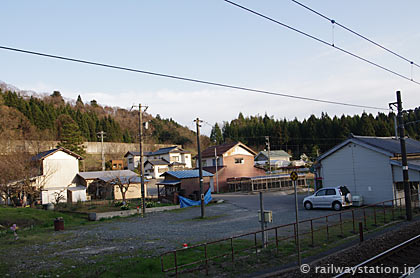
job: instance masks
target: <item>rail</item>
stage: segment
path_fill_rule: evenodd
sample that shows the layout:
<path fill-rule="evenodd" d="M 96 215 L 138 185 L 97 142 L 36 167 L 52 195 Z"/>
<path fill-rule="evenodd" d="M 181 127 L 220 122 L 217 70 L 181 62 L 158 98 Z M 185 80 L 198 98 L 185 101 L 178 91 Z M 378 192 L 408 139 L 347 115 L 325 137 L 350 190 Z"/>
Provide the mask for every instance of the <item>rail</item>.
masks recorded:
<path fill-rule="evenodd" d="M 254 253 L 257 258 L 265 247 L 271 247 L 278 256 L 284 246 L 280 246 L 281 243 L 297 245 L 296 222 L 294 222 L 265 229 L 208 242 L 193 245 L 186 248 L 177 249 L 163 253 L 160 256 L 162 272 L 175 272 L 176 277 L 183 272 L 190 272 L 204 269 L 207 276 L 208 275 L 210 262 L 215 263 L 217 259 L 224 258 L 229 258 L 232 263 L 242 255 L 248 256 Z M 358 222 L 362 222 L 365 230 L 396 220 L 398 218 L 405 219 L 405 208 L 404 198 L 398 198 L 358 208 L 354 208 L 323 216 L 299 221 L 299 235 L 308 247 L 314 247 L 317 242 L 330 242 L 333 236 L 344 238 L 347 233 L 356 234 L 357 232 Z M 419 210 L 419 205 L 418 194 L 412 196 L 413 210 Z M 267 236 L 264 238 L 269 239 L 264 243 L 259 240 L 263 231 Z M 244 254 L 245 250 L 249 252 Z"/>

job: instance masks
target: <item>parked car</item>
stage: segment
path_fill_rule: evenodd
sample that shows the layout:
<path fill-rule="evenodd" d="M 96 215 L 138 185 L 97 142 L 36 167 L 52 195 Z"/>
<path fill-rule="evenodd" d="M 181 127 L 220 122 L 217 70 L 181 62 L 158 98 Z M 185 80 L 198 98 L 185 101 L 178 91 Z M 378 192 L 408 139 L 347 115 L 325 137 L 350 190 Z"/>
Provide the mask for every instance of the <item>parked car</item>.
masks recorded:
<path fill-rule="evenodd" d="M 324 188 L 320 189 L 313 194 L 304 198 L 303 203 L 305 209 L 309 210 L 313 208 L 331 208 L 337 211 L 341 210 L 343 207 L 347 207 L 352 205 L 352 201 L 351 194 L 346 186 L 339 186 L 337 187 L 332 187 Z"/>

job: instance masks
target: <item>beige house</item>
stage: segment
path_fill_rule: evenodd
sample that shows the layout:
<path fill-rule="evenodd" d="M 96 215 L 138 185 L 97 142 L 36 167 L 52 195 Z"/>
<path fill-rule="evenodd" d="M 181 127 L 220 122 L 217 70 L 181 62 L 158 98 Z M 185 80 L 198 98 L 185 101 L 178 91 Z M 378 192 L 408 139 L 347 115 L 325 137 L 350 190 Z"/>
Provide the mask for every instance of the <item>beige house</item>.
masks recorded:
<path fill-rule="evenodd" d="M 61 202 L 65 202 L 69 199 L 74 202 L 86 200 L 86 187 L 77 186 L 76 177 L 79 171 L 79 161 L 82 157 L 64 148 L 57 148 L 48 151 L 42 152 L 33 157 L 32 160 L 39 163 L 40 171 L 40 175 L 34 178 L 34 182 L 33 185 L 41 189 L 41 204 L 55 203 L 58 199 Z"/>
<path fill-rule="evenodd" d="M 141 198 L 141 181 L 137 174 L 130 170 L 116 170 L 112 171 L 102 171 L 82 172 L 78 173 L 78 182 L 87 188 L 88 199 L 113 199 L 117 200 L 122 199 L 122 195 L 119 184 L 121 184 L 125 187 L 128 187 L 126 194 L 126 199 L 132 199 Z M 145 197 L 147 197 L 147 180 L 145 180 Z"/>

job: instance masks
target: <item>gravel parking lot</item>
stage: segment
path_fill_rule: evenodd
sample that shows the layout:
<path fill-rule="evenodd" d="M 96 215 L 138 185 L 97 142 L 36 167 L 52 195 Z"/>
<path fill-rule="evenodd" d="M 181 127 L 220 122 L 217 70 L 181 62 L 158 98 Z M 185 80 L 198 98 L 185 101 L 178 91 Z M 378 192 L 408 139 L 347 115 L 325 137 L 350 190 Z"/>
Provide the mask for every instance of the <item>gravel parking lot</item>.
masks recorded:
<path fill-rule="evenodd" d="M 195 207 L 164 212 L 150 213 L 144 218 L 137 216 L 80 227 L 62 232 L 54 233 L 53 238 L 57 235 L 57 239 L 47 243 L 41 243 L 31 246 L 19 247 L 14 254 L 0 254 L 8 261 L 21 263 L 19 268 L 22 269 L 22 265 L 28 268 L 41 269 L 47 267 L 60 267 L 60 260 L 70 256 L 85 261 L 93 255 L 116 252 L 121 253 L 142 250 L 156 256 L 166 251 L 181 248 L 183 243 L 189 244 L 214 240 L 254 231 L 259 230 L 260 226 L 257 215 L 259 208 L 259 194 L 220 194 L 213 197 L 218 200 L 223 199 L 225 203 L 208 205 L 205 209 L 206 219 L 200 220 L 200 207 Z M 265 209 L 272 210 L 274 221 L 271 226 L 294 222 L 294 195 L 285 195 L 281 192 L 264 193 Z M 299 212 L 302 219 L 306 219 L 335 213 L 331 210 L 317 210 L 305 211 L 301 203 L 306 194 L 299 194 Z"/>

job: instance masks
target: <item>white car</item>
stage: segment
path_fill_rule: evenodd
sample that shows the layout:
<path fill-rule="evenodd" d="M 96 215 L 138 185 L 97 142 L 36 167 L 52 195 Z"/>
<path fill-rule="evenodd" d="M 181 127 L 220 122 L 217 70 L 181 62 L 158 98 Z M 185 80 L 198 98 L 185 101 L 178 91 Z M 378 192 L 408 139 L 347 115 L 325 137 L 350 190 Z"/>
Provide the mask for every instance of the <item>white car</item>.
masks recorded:
<path fill-rule="evenodd" d="M 312 195 L 308 196 L 304 198 L 303 203 L 305 209 L 309 210 L 313 208 L 331 208 L 337 211 L 341 210 L 343 207 L 347 207 L 352 205 L 352 200 L 350 192 L 346 186 L 340 186 L 336 187 L 321 188 Z"/>

